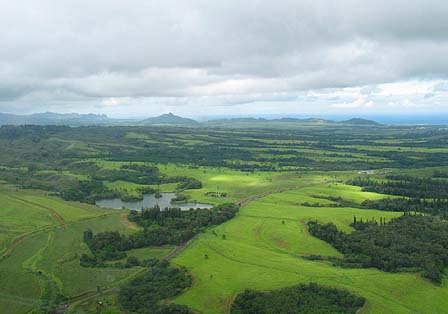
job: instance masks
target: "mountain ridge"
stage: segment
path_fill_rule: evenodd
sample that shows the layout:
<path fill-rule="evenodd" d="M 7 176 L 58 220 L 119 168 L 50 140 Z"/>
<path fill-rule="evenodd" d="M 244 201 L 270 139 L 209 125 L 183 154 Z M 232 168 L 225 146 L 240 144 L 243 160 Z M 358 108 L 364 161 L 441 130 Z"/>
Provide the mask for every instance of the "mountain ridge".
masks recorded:
<path fill-rule="evenodd" d="M 171 113 L 159 115 L 161 116 L 152 117 L 145 119 L 139 122 L 139 124 L 148 125 L 195 125 L 199 124 L 199 122 L 195 120 L 175 115 L 170 112 Z"/>
<path fill-rule="evenodd" d="M 332 120 L 317 118 L 301 118 L 285 117 L 272 119 L 249 117 L 214 119 L 199 122 L 193 119 L 175 115 L 171 112 L 141 120 L 137 119 L 122 119 L 110 118 L 104 114 L 94 114 L 64 113 L 44 112 L 25 115 L 21 115 L 6 113 L 0 113 L 0 125 L 64 125 L 75 126 L 98 125 L 139 125 L 143 126 L 158 125 L 204 126 L 217 126 L 225 124 L 252 123 L 250 124 L 265 123 L 285 123 L 322 124 L 326 123 L 331 124 L 349 124 L 361 126 L 377 126 L 382 124 L 375 121 L 356 117 L 351 119 L 337 122 Z"/>

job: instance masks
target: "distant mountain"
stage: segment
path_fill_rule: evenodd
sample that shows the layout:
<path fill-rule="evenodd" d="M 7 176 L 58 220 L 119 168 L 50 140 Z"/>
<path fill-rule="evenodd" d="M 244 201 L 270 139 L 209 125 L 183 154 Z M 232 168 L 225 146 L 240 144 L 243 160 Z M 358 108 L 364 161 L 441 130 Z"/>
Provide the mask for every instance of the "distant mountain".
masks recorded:
<path fill-rule="evenodd" d="M 285 117 L 285 118 L 269 120 L 269 121 L 276 122 L 288 122 L 307 123 L 334 123 L 334 121 L 317 118 L 304 118 L 306 119 L 293 118 Z"/>
<path fill-rule="evenodd" d="M 200 123 L 196 121 L 195 120 L 178 116 L 175 115 L 171 113 L 167 113 L 169 114 L 163 114 L 159 116 L 155 117 L 148 118 L 140 122 L 139 124 L 150 125 L 196 125 Z"/>
<path fill-rule="evenodd" d="M 141 121 L 134 119 L 117 119 L 109 118 L 103 114 L 86 114 L 70 113 L 64 114 L 49 112 L 26 115 L 21 115 L 0 113 L 0 125 L 61 125 L 76 126 L 99 125 L 168 125 L 191 126 L 232 126 L 236 125 L 242 127 L 246 126 L 253 127 L 271 125 L 280 127 L 284 123 L 297 123 L 297 125 L 304 124 L 344 124 L 370 126 L 376 126 L 381 124 L 374 121 L 361 118 L 351 118 L 353 119 L 337 122 L 319 118 L 294 118 L 288 117 L 272 119 L 247 117 L 217 119 L 204 122 L 199 122 L 195 120 L 178 116 L 171 113 L 145 119 Z"/>
<path fill-rule="evenodd" d="M 304 119 L 287 117 L 275 119 L 258 118 L 246 117 L 240 118 L 233 118 L 221 119 L 211 120 L 207 121 L 207 124 L 216 124 L 239 123 L 264 123 L 268 122 L 285 123 L 285 122 L 292 123 L 335 123 L 334 121 L 317 118 L 306 118 Z"/>
<path fill-rule="evenodd" d="M 380 123 L 376 122 L 375 121 L 361 118 L 354 118 L 347 120 L 339 122 L 341 123 L 348 124 L 365 125 L 380 125 Z"/>
<path fill-rule="evenodd" d="M 33 125 L 71 125 L 75 126 L 84 125 L 88 125 L 107 124 L 113 120 L 102 114 L 81 114 L 73 113 L 63 114 L 48 112 L 43 113 L 39 113 L 28 115 L 20 115 L 0 113 L 0 125 L 26 125 L 24 124 Z"/>
<path fill-rule="evenodd" d="M 265 122 L 269 121 L 269 120 L 262 118 L 244 117 L 240 117 L 242 118 L 230 118 L 214 119 L 206 121 L 205 124 L 210 125 L 224 124 L 231 123 L 250 123 Z"/>

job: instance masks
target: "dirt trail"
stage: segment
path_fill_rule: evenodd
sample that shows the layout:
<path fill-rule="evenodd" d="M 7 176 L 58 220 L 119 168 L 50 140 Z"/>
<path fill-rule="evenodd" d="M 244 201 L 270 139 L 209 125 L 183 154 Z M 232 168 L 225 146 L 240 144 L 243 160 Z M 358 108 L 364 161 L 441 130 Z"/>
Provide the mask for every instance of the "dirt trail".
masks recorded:
<path fill-rule="evenodd" d="M 237 296 L 237 294 L 233 294 L 226 302 L 226 314 L 230 314 L 231 313 L 231 309 L 232 305 L 235 300 Z"/>
<path fill-rule="evenodd" d="M 310 183 L 305 185 L 299 186 L 290 187 L 276 190 L 273 190 L 265 192 L 250 196 L 246 198 L 239 200 L 236 204 L 240 206 L 244 205 L 250 202 L 267 196 L 273 194 L 280 193 L 292 190 L 300 189 L 317 185 L 325 183 L 331 183 L 334 181 L 327 181 L 325 182 L 318 182 Z"/>
<path fill-rule="evenodd" d="M 185 243 L 177 247 L 169 253 L 163 258 L 166 260 L 170 260 L 174 258 L 186 249 L 197 237 L 197 235 L 195 236 Z"/>
<path fill-rule="evenodd" d="M 17 246 L 32 234 L 32 232 L 28 232 L 30 233 L 25 233 L 14 239 L 10 246 L 0 255 L 0 261 L 2 260 L 11 254 Z"/>
<path fill-rule="evenodd" d="M 58 214 L 54 209 L 47 206 L 24 199 L 19 197 L 8 194 L 2 193 L 6 196 L 34 206 L 42 208 L 47 210 L 58 225 L 62 225 L 65 229 L 68 226 L 63 217 Z"/>
<path fill-rule="evenodd" d="M 17 246 L 29 237 L 36 234 L 54 229 L 62 226 L 67 227 L 72 224 L 81 223 L 87 220 L 103 217 L 115 214 L 118 214 L 116 213 L 106 213 L 108 214 L 104 214 L 96 216 L 89 217 L 72 222 L 67 223 L 67 222 L 57 224 L 44 227 L 21 235 L 14 239 L 10 246 L 4 251 L 0 255 L 0 262 L 5 259 L 9 257 L 13 252 Z"/>
<path fill-rule="evenodd" d="M 128 213 L 123 213 L 122 215 L 121 213 L 120 219 L 121 223 L 125 226 L 130 229 L 137 230 L 142 229 L 137 224 L 128 220 Z"/>

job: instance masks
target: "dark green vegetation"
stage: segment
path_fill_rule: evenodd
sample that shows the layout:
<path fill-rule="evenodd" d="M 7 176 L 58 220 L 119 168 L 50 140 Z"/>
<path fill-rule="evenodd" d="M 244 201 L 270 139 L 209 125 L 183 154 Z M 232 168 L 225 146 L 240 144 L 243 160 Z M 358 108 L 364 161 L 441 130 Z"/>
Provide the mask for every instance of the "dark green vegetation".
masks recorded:
<path fill-rule="evenodd" d="M 190 128 L 187 132 L 183 127 L 90 127 L 74 128 L 59 126 L 48 126 L 4 127 L 0 128 L 1 161 L 9 169 L 2 175 L 12 182 L 18 177 L 19 184 L 27 176 L 26 183 L 42 182 L 42 186 L 51 185 L 49 181 L 70 186 L 70 182 L 77 179 L 60 171 L 83 168 L 87 165 L 75 165 L 82 160 L 100 159 L 127 162 L 177 163 L 238 169 L 246 171 L 263 170 L 333 170 L 374 169 L 396 167 L 423 167 L 438 166 L 448 163 L 448 154 L 443 149 L 448 131 L 432 127 L 425 128 L 339 125 L 329 127 L 305 127 L 286 129 L 222 129 Z M 53 170 L 52 180 L 45 180 L 49 175 L 42 176 L 42 170 Z M 126 175 L 126 171 L 118 171 L 112 174 L 114 178 Z M 397 142 L 404 146 L 397 148 Z M 79 173 L 83 170 L 74 170 Z"/>
<path fill-rule="evenodd" d="M 88 230 L 84 232 L 84 240 L 93 254 L 93 258 L 86 255 L 81 256 L 80 262 L 81 266 L 87 267 L 96 266 L 105 267 L 104 261 L 117 260 L 122 259 L 126 257 L 126 251 L 139 248 L 153 246 L 160 246 L 170 244 L 175 245 L 179 245 L 189 240 L 195 235 L 203 231 L 208 227 L 220 224 L 234 217 L 238 210 L 238 206 L 231 204 L 222 204 L 214 207 L 210 210 L 206 209 L 198 209 L 186 211 L 182 211 L 176 208 L 162 210 L 158 207 L 147 209 L 143 209 L 140 213 L 132 210 L 128 217 L 129 221 L 134 222 L 143 227 L 144 229 L 127 236 L 115 231 L 103 232 L 94 235 L 92 231 Z M 138 261 L 134 260 L 130 263 L 129 258 L 124 266 L 136 266 L 142 264 Z M 120 264 L 116 266 L 122 267 Z"/>
<path fill-rule="evenodd" d="M 418 198 L 448 199 L 448 181 L 430 178 L 419 178 L 406 175 L 389 175 L 385 177 L 386 181 L 379 181 L 368 178 L 357 178 L 349 181 L 349 184 L 360 186 L 366 191 L 394 195 Z"/>
<path fill-rule="evenodd" d="M 162 261 L 150 267 L 142 276 L 141 276 L 122 286 L 118 298 L 118 302 L 123 309 L 132 313 L 147 314 L 189 314 L 190 312 L 187 306 L 172 304 L 167 305 L 159 302 L 166 299 L 172 298 L 179 294 L 186 288 L 192 284 L 192 279 L 187 273 L 186 269 L 171 268 L 168 262 Z"/>
<path fill-rule="evenodd" d="M 207 227 L 220 224 L 234 217 L 238 210 L 238 206 L 231 203 L 226 203 L 215 206 L 211 210 L 205 209 L 194 209 L 196 210 L 183 211 L 179 209 L 171 209 L 161 210 L 157 207 L 142 210 L 141 212 L 131 211 L 128 218 L 130 221 L 134 222 L 148 230 L 152 227 L 166 227 L 170 229 L 176 230 L 181 233 L 185 232 L 188 234 L 195 234 Z M 185 236 L 178 236 L 179 240 L 173 244 L 177 244 L 189 239 L 191 237 Z"/>
<path fill-rule="evenodd" d="M 198 189 L 202 187 L 202 183 L 196 179 L 183 176 L 167 176 L 160 172 L 156 166 L 148 164 L 133 164 L 131 163 L 122 165 L 117 169 L 105 169 L 98 166 L 96 162 L 90 161 L 72 162 L 65 169 L 66 173 L 64 174 L 62 169 L 54 170 L 47 169 L 47 171 L 57 171 L 51 173 L 39 171 L 29 167 L 25 169 L 3 169 L 2 173 L 2 177 L 9 182 L 19 185 L 24 188 L 36 188 L 55 192 L 66 200 L 86 202 L 92 204 L 97 200 L 108 198 L 120 198 L 124 201 L 133 201 L 143 199 L 143 194 L 147 193 L 151 194 L 156 192 L 156 189 L 151 187 L 141 187 L 137 189 L 138 195 L 129 195 L 126 190 L 113 190 L 105 186 L 104 182 L 110 182 L 121 181 L 144 185 L 157 185 L 171 183 L 177 183 L 177 190 L 180 191 L 187 189 Z"/>
<path fill-rule="evenodd" d="M 269 314 L 273 313 L 292 314 L 298 313 L 321 314 L 355 314 L 364 305 L 365 299 L 352 294 L 346 291 L 320 286 L 312 283 L 308 285 L 301 285 L 268 292 L 260 292 L 247 290 L 237 296 L 232 306 L 231 314 Z"/>
<path fill-rule="evenodd" d="M 57 307 L 68 306 L 65 314 L 120 314 L 132 312 L 188 313 L 222 314 L 229 310 L 234 296 L 249 287 L 259 300 L 260 291 L 279 291 L 288 286 L 301 290 L 308 306 L 314 297 L 329 309 L 341 306 L 332 296 L 341 293 L 347 297 L 345 305 L 350 306 L 353 294 L 367 300 L 360 313 L 443 313 L 448 306 L 448 296 L 443 269 L 446 264 L 446 225 L 448 140 L 448 129 L 439 127 L 385 126 L 361 120 L 336 123 L 320 120 L 297 121 L 293 118 L 276 121 L 249 120 L 200 123 L 194 126 L 130 126 L 100 127 L 32 126 L 0 128 L 0 279 L 1 286 L 0 308 L 8 308 L 12 314 L 45 313 L 53 314 Z M 150 209 L 135 212 L 99 208 L 90 204 L 101 198 L 118 197 L 124 200 L 140 200 L 144 194 L 160 195 L 161 192 L 176 192 L 175 202 L 210 203 L 214 208 L 189 211 Z M 308 221 L 315 221 L 316 228 L 338 243 L 333 246 L 308 234 Z M 407 216 L 393 220 L 405 213 L 421 212 L 428 216 Z M 309 282 L 317 282 L 312 294 L 308 289 Z M 421 219 L 412 224 L 405 219 Z M 432 280 L 421 280 L 419 273 Z"/>
<path fill-rule="evenodd" d="M 415 198 L 385 198 L 378 200 L 366 200 L 361 204 L 364 208 L 368 208 L 386 211 L 407 212 L 416 212 L 425 213 L 429 214 L 436 215 L 445 220 L 448 220 L 448 199 L 442 199 L 430 200 Z"/>
<path fill-rule="evenodd" d="M 405 215 L 385 223 L 374 221 L 359 221 L 355 219 L 352 225 L 356 230 L 348 234 L 337 230 L 336 226 L 332 223 L 322 224 L 312 221 L 308 222 L 309 231 L 312 235 L 329 243 L 346 255 L 343 261 L 344 266 L 361 267 L 374 267 L 391 272 L 407 270 L 422 270 L 422 275 L 436 283 L 441 284 L 444 270 L 448 265 L 448 224 L 434 217 L 415 215 Z"/>
<path fill-rule="evenodd" d="M 435 215 L 445 220 L 448 220 L 448 181 L 444 176 L 444 172 L 435 171 L 432 176 L 418 177 L 407 175 L 388 175 L 383 178 L 378 178 L 360 177 L 349 180 L 348 183 L 354 185 L 362 187 L 363 191 L 373 192 L 397 196 L 402 196 L 402 198 L 386 198 L 378 200 L 367 200 L 362 203 L 362 207 L 367 208 L 389 211 L 408 212 L 417 212 Z"/>

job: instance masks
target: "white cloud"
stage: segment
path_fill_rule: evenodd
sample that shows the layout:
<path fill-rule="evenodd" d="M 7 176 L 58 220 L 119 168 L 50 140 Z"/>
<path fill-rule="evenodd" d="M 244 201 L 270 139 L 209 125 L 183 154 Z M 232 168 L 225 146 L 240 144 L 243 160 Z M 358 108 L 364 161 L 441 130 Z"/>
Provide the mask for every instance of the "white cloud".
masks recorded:
<path fill-rule="evenodd" d="M 380 90 L 376 95 L 387 96 L 412 95 L 424 95 L 434 90 L 434 81 L 408 81 L 404 82 L 398 82 L 394 83 L 382 84 L 378 86 Z"/>
<path fill-rule="evenodd" d="M 86 112 L 103 110 L 114 115 L 150 113 L 166 108 L 183 111 L 186 105 L 191 111 L 206 112 L 218 106 L 230 112 L 241 105 L 261 112 L 277 107 L 277 112 L 325 112 L 329 110 L 387 110 L 389 101 L 404 107 L 407 99 L 418 108 L 445 110 L 448 73 L 446 58 L 448 54 L 448 1 L 403 0 L 391 1 L 343 0 L 333 1 L 317 0 L 239 1 L 167 0 L 163 1 L 71 0 L 1 1 L 0 17 L 0 111 L 32 112 L 49 110 Z"/>
<path fill-rule="evenodd" d="M 374 105 L 373 101 L 369 100 L 364 99 L 366 98 L 361 97 L 352 102 L 335 103 L 335 104 L 330 105 L 330 107 L 335 108 L 349 109 L 360 108 L 370 108 L 374 106 Z"/>

